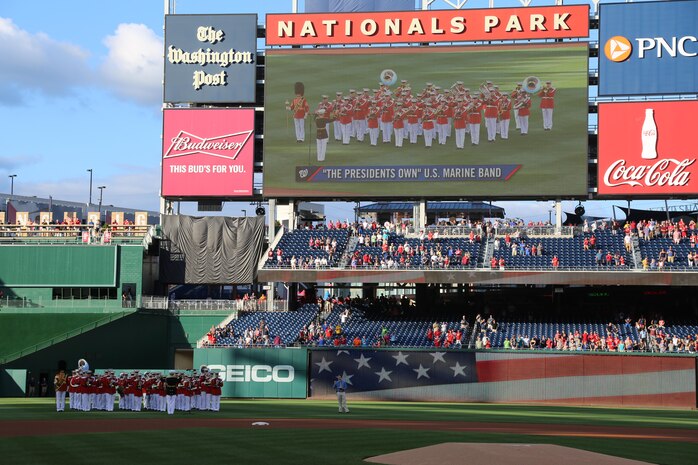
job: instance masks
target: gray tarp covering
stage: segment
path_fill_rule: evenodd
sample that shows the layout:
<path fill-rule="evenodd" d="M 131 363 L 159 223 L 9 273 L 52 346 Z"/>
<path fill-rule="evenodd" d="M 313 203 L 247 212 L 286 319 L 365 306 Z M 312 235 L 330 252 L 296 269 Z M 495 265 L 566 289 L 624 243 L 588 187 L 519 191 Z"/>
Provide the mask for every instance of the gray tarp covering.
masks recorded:
<path fill-rule="evenodd" d="M 256 267 L 262 253 L 264 238 L 265 216 L 241 218 L 221 217 L 196 217 L 180 215 L 163 216 L 162 227 L 163 238 L 161 242 L 160 261 L 160 279 L 161 283 L 216 284 L 251 283 L 256 279 Z"/>

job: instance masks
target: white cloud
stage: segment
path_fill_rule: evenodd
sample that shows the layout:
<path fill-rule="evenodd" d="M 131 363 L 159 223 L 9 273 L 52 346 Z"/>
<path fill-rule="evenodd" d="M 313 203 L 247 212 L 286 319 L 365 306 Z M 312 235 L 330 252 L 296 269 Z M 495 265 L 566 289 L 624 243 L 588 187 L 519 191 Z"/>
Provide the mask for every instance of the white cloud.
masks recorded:
<path fill-rule="evenodd" d="M 151 104 L 156 105 L 162 102 L 163 52 L 163 39 L 155 34 L 151 29 L 142 24 L 120 24 L 113 35 L 108 36 L 104 39 L 104 43 L 109 50 L 107 55 L 101 65 L 99 74 L 102 82 L 118 96 L 143 104 Z"/>
<path fill-rule="evenodd" d="M 43 33 L 33 34 L 18 27 L 10 18 L 0 18 L 0 80 L 3 86 L 0 96 L 0 104 L 12 105 L 21 103 L 24 96 L 31 92 L 37 92 L 52 96 L 62 95 L 71 93 L 75 87 L 88 83 L 91 79 L 92 73 L 87 64 L 88 52 L 73 44 L 57 41 Z"/>

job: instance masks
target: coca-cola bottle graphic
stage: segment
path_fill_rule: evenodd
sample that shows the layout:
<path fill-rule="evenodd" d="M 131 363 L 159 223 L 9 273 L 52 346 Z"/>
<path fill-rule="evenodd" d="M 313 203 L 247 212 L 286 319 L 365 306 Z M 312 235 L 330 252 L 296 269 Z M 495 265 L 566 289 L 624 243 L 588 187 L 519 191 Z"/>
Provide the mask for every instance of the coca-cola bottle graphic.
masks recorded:
<path fill-rule="evenodd" d="M 642 148 L 641 159 L 653 159 L 657 158 L 657 128 L 654 116 L 654 109 L 645 109 L 645 119 L 642 128 Z"/>

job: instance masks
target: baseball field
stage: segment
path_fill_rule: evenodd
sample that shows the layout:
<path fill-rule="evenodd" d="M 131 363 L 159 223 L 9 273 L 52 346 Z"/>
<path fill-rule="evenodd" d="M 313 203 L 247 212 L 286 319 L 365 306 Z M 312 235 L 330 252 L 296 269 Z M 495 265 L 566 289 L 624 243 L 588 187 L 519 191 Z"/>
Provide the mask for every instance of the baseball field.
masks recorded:
<path fill-rule="evenodd" d="M 0 464 L 190 464 L 194 463 L 291 464 L 323 463 L 360 464 L 370 457 L 444 443 L 487 443 L 501 450 L 504 444 L 525 444 L 527 448 L 539 444 L 550 444 L 651 463 L 670 465 L 695 465 L 698 454 L 698 412 L 693 410 L 595 408 L 490 404 L 353 402 L 349 394 L 349 414 L 338 414 L 335 402 L 303 400 L 223 400 L 220 412 L 177 413 L 173 416 L 148 412 L 56 412 L 52 399 L 0 399 Z M 463 456 L 461 461 L 448 463 L 481 464 L 479 457 Z M 573 451 L 564 460 L 564 464 L 582 463 L 575 459 L 579 451 Z M 253 422 L 266 422 L 266 426 L 254 426 Z M 416 463 L 436 463 L 420 458 Z M 527 463 L 522 455 L 518 463 Z M 537 463 L 557 463 L 551 460 Z"/>
<path fill-rule="evenodd" d="M 580 195 L 586 193 L 587 133 L 587 85 L 588 49 L 585 43 L 547 44 L 412 48 L 403 47 L 282 50 L 267 50 L 265 92 L 264 181 L 265 194 L 273 196 L 341 196 L 392 197 L 396 195 L 469 197 L 476 196 L 498 197 L 503 196 Z M 453 136 L 444 145 L 434 144 L 427 149 L 421 136 L 414 145 L 405 140 L 402 147 L 395 147 L 394 134 L 390 143 L 383 143 L 380 137 L 376 146 L 371 146 L 367 136 L 363 142 L 354 139 L 347 145 L 335 140 L 332 123 L 325 161 L 317 161 L 315 121 L 312 115 L 325 94 L 333 101 L 338 91 L 349 97 L 350 90 L 377 89 L 387 69 L 395 81 L 389 88 L 394 92 L 404 79 L 416 97 L 430 82 L 445 92 L 459 80 L 474 93 L 488 81 L 507 94 L 515 88 L 515 84 L 530 78 L 538 82 L 551 81 L 556 90 L 553 130 L 544 132 L 539 96 L 532 94 L 528 133 L 524 138 L 516 129 L 512 118 L 509 138 L 488 142 L 484 119 L 481 124 L 479 145 L 473 146 L 467 134 L 464 149 L 456 149 Z M 293 117 L 286 103 L 294 100 L 295 82 L 302 82 L 311 114 L 305 120 L 305 142 L 297 143 Z M 513 174 L 495 180 L 476 176 L 463 177 L 442 175 L 444 167 L 494 167 Z M 352 168 L 395 168 L 395 172 L 386 176 L 356 175 Z M 311 176 L 319 168 L 340 170 Z M 424 168 L 421 178 L 413 169 Z"/>

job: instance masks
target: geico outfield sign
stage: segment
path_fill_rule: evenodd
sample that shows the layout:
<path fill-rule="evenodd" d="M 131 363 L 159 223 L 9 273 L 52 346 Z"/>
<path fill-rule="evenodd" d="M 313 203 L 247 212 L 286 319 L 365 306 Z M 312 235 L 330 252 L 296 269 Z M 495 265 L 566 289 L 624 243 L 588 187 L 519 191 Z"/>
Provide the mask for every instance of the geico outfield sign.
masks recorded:
<path fill-rule="evenodd" d="M 212 371 L 219 372 L 224 382 L 255 382 L 266 383 L 270 382 L 289 383 L 295 379 L 295 368 L 291 365 L 278 365 L 274 366 L 266 365 L 220 365 L 212 364 L 207 367 Z"/>
<path fill-rule="evenodd" d="M 206 365 L 211 371 L 220 373 L 219 375 L 224 382 L 221 394 L 225 397 L 286 398 L 306 398 L 308 390 L 308 354 L 306 349 L 290 349 L 256 348 L 243 349 L 233 348 L 226 349 L 218 348 L 194 349 L 194 367 L 198 369 L 202 365 Z"/>

